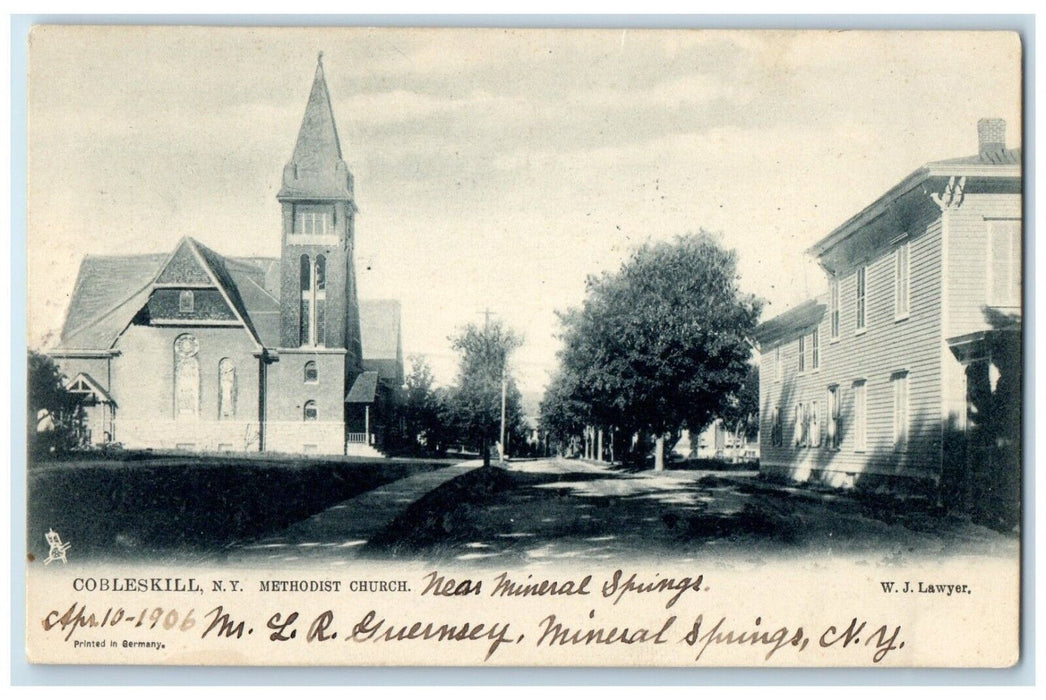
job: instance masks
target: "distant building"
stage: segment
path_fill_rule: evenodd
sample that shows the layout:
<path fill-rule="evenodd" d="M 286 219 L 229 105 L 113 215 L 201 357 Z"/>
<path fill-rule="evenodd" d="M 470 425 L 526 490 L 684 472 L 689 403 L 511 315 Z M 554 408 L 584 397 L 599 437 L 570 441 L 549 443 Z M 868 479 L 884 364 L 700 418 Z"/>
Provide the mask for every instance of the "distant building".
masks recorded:
<path fill-rule="evenodd" d="M 970 506 L 983 497 L 1017 497 L 1020 457 L 1022 253 L 1022 178 L 1020 150 L 1005 148 L 1005 122 L 993 119 L 978 122 L 979 154 L 925 164 L 809 249 L 827 275 L 826 293 L 762 324 L 756 334 L 760 354 L 761 470 L 774 475 L 826 484 L 936 493 L 949 502 Z"/>
<path fill-rule="evenodd" d="M 730 460 L 736 458 L 742 461 L 752 461 L 759 458 L 759 445 L 757 437 L 751 437 L 743 434 L 738 435 L 725 424 L 722 419 L 716 419 L 699 434 L 696 446 L 692 446 L 693 455 L 700 459 L 726 459 Z"/>
<path fill-rule="evenodd" d="M 359 301 L 354 261 L 356 208 L 352 176 L 344 162 L 321 61 L 317 69 L 292 158 L 284 168 L 278 199 L 282 206 L 281 258 L 228 258 L 187 236 L 168 254 L 128 256 L 86 256 L 81 266 L 59 343 L 49 351 L 68 380 L 68 390 L 83 394 L 91 443 L 119 442 L 127 447 L 341 454 L 377 454 L 372 446 L 403 380 L 399 303 L 393 300 Z"/>
<path fill-rule="evenodd" d="M 690 431 L 685 429 L 681 431 L 680 437 L 672 448 L 672 453 L 680 459 L 718 459 L 748 461 L 753 461 L 759 459 L 759 446 L 758 437 L 742 435 L 738 436 L 720 419 L 715 419 L 699 433 L 695 441 Z"/>

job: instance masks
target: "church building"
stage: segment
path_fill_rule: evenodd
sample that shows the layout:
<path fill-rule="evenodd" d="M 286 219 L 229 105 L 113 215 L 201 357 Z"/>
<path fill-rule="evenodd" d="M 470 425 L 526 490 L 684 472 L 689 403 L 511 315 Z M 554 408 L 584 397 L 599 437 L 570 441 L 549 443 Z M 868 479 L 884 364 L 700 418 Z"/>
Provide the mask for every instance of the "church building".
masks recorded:
<path fill-rule="evenodd" d="M 354 262 L 356 208 L 352 176 L 343 157 L 320 56 L 294 153 L 284 168 L 277 198 L 282 206 L 280 259 L 225 257 L 192 237 L 185 237 L 167 254 L 126 256 L 87 256 L 82 262 L 58 345 L 48 352 L 67 379 L 67 389 L 83 395 L 90 443 L 119 443 L 128 448 L 378 455 L 375 438 L 404 381 L 399 302 L 392 300 L 359 300 Z"/>

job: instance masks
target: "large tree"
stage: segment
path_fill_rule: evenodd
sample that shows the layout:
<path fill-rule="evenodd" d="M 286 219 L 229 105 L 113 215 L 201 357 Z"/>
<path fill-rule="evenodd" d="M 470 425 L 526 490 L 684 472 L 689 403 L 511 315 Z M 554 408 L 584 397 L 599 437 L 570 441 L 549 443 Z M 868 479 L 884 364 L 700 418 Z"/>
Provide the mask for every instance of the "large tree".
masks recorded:
<path fill-rule="evenodd" d="M 664 435 L 688 427 L 696 434 L 726 407 L 745 377 L 751 352 L 749 338 L 759 316 L 761 301 L 739 290 L 735 251 L 724 249 L 712 235 L 703 231 L 666 242 L 647 243 L 636 250 L 618 271 L 588 278 L 583 306 L 560 314 L 564 329 L 561 357 L 564 372 L 575 379 L 573 397 L 588 406 L 595 421 L 630 431 L 645 430 L 656 438 L 655 469 L 663 468 Z"/>
<path fill-rule="evenodd" d="M 591 420 L 591 415 L 588 405 L 578 398 L 578 378 L 562 366 L 552 377 L 540 404 L 540 425 L 542 430 L 561 455 L 573 451 L 574 442 Z"/>
<path fill-rule="evenodd" d="M 441 414 L 441 399 L 434 386 L 435 380 L 430 366 L 424 355 L 411 355 L 408 359 L 410 363 L 410 370 L 405 380 L 404 399 L 401 411 L 405 431 L 411 452 L 416 453 L 421 450 L 431 453 L 442 453 L 446 448 L 448 427 L 445 423 Z"/>
<path fill-rule="evenodd" d="M 78 446 L 82 439 L 84 414 L 77 397 L 69 393 L 64 386 L 65 378 L 53 360 L 44 354 L 29 350 L 27 384 L 28 398 L 27 445 L 30 453 L 37 456 L 64 451 Z M 44 422 L 48 424 L 46 429 L 40 429 Z"/>
<path fill-rule="evenodd" d="M 522 337 L 495 318 L 482 325 L 469 324 L 451 339 L 452 346 L 460 355 L 457 383 L 449 395 L 450 409 L 458 427 L 466 441 L 480 448 L 485 467 L 490 465 L 490 446 L 499 440 L 501 426 L 503 381 L 506 400 L 506 434 L 517 433 L 522 422 L 521 395 L 509 371 L 509 358 L 522 344 Z"/>

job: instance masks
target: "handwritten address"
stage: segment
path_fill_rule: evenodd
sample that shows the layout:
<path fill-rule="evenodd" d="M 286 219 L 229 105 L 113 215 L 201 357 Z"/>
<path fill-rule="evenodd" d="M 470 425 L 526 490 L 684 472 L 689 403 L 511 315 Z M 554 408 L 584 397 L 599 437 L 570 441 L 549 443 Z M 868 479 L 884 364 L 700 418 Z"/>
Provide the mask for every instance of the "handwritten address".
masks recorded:
<path fill-rule="evenodd" d="M 540 579 L 531 574 L 513 577 L 507 571 L 487 579 L 453 578 L 435 571 L 423 576 L 416 595 L 435 598 L 546 598 L 551 606 L 556 599 L 589 599 L 584 604 L 571 606 L 569 613 L 554 609 L 523 619 L 501 619 L 497 616 L 464 615 L 459 619 L 432 619 L 366 605 L 354 614 L 330 607 L 317 614 L 293 610 L 258 611 L 256 605 L 246 613 L 229 602 L 205 607 L 156 607 L 133 610 L 117 606 L 93 609 L 89 603 L 77 602 L 50 611 L 39 621 L 46 633 L 59 635 L 79 648 L 107 647 L 165 649 L 170 635 L 188 635 L 225 644 L 256 637 L 273 644 L 392 644 L 421 641 L 449 645 L 475 645 L 484 662 L 508 648 L 528 645 L 545 650 L 585 647 L 683 645 L 696 664 L 712 657 L 710 648 L 749 648 L 766 661 L 802 654 L 809 648 L 857 652 L 875 665 L 906 647 L 902 626 L 853 617 L 828 624 L 783 624 L 763 614 L 744 619 L 711 613 L 701 595 L 709 590 L 703 575 L 645 577 L 619 570 L 599 581 L 590 575 L 564 580 Z M 632 624 L 620 622 L 634 596 L 655 596 L 663 603 L 664 617 Z M 120 633 L 137 631 L 161 637 L 147 642 L 122 637 Z M 104 639 L 79 639 L 77 632 L 101 633 Z M 614 612 L 616 606 L 625 607 L 625 612 Z"/>

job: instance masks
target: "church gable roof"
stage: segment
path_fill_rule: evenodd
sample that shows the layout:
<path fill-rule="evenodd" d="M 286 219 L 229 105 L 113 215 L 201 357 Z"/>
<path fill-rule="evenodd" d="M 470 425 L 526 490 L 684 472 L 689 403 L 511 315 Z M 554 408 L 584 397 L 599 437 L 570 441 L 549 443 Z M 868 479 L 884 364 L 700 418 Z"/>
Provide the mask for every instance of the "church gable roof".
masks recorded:
<path fill-rule="evenodd" d="M 148 290 L 158 268 L 168 256 L 163 254 L 129 256 L 86 256 L 81 264 L 60 337 L 60 347 L 71 349 L 107 349 L 115 337 L 142 305 L 125 312 L 140 297 L 142 304 L 148 297 Z"/>
<path fill-rule="evenodd" d="M 243 260 L 227 259 L 191 238 L 184 238 L 171 255 L 117 256 L 88 256 L 82 263 L 57 351 L 106 350 L 112 346 L 149 299 L 154 287 L 186 285 L 191 286 L 213 285 L 223 296 L 241 320 L 253 339 L 268 347 L 275 347 L 279 341 L 279 302 L 265 287 L 266 270 Z"/>
<path fill-rule="evenodd" d="M 210 269 L 233 306 L 251 327 L 263 346 L 273 348 L 280 345 L 279 260 L 273 257 L 232 258 L 223 256 L 192 239 L 185 239 L 173 253 L 130 256 L 88 256 L 82 262 L 57 351 L 108 350 L 149 299 L 154 280 L 167 280 L 172 287 L 179 283 L 167 263 L 185 260 L 182 254 L 191 244 L 207 265 L 195 264 L 195 270 L 185 279 L 199 285 L 200 273 Z M 381 378 L 394 380 L 402 374 L 400 302 L 390 299 L 359 300 L 363 361 L 367 369 L 379 372 Z M 178 262 L 174 266 L 182 270 L 188 263 Z"/>
<path fill-rule="evenodd" d="M 205 269 L 203 262 L 195 252 L 190 238 L 183 238 L 168 261 L 164 265 L 157 275 L 154 283 L 158 285 L 194 286 L 203 285 L 208 286 L 213 284 L 212 275 Z"/>
<path fill-rule="evenodd" d="M 227 299 L 255 341 L 261 345 L 261 340 L 251 320 L 250 314 L 244 303 L 243 299 L 235 282 L 226 266 L 225 259 L 215 252 L 191 238 L 187 238 L 183 241 L 193 247 L 205 263 L 215 284 Z"/>
<path fill-rule="evenodd" d="M 280 319 L 281 311 L 278 297 L 267 287 L 268 281 L 265 268 L 243 259 L 224 258 L 226 270 L 263 345 L 267 347 L 276 347 L 280 341 Z"/>
<path fill-rule="evenodd" d="M 253 256 L 255 257 L 231 258 L 225 258 L 234 274 L 238 271 L 248 273 L 255 284 L 260 287 L 278 302 L 280 294 L 280 258 L 275 258 Z"/>

